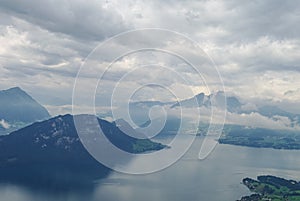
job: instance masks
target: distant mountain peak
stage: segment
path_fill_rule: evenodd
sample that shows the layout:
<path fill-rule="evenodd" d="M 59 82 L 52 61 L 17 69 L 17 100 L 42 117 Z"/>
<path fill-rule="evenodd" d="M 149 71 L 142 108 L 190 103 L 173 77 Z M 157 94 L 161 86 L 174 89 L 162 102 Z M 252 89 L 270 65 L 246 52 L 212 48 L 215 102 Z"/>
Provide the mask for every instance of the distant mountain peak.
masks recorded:
<path fill-rule="evenodd" d="M 205 95 L 203 92 L 198 94 L 194 97 L 204 97 Z"/>
<path fill-rule="evenodd" d="M 17 87 L 13 87 L 6 90 L 8 91 L 23 91 L 20 87 L 16 86 Z"/>
<path fill-rule="evenodd" d="M 10 88 L 5 90 L 0 91 L 0 97 L 1 95 L 14 96 L 15 98 L 17 97 L 21 98 L 35 101 L 29 94 L 19 87 L 12 87 L 14 88 Z M 13 98 L 12 101 L 14 101 Z"/>
<path fill-rule="evenodd" d="M 218 90 L 215 94 L 219 95 L 217 94 L 221 95 L 224 95 L 226 93 L 224 91 Z"/>
<path fill-rule="evenodd" d="M 23 94 L 27 94 L 24 90 L 19 87 L 14 87 L 7 89 L 0 91 L 0 92 L 5 93 L 10 93 L 8 94 L 15 93 L 19 93 L 25 95 Z"/>
<path fill-rule="evenodd" d="M 38 120 L 41 120 L 48 119 L 50 116 L 47 110 L 23 90 L 19 87 L 14 87 L 4 90 L 0 91 L 0 119 L 4 119 L 5 121 L 12 122 L 17 122 L 32 123 Z"/>
<path fill-rule="evenodd" d="M 228 111 L 232 112 L 236 112 L 240 111 L 242 104 L 239 100 L 239 99 L 233 96 L 226 96 L 225 92 L 223 91 L 217 91 L 207 95 L 206 96 L 203 92 L 198 94 L 193 97 L 179 101 L 172 105 L 171 108 L 178 107 L 176 106 L 191 107 L 203 107 L 201 106 L 207 107 L 211 107 L 212 105 L 212 100 L 216 106 L 224 108 L 225 107 Z"/>

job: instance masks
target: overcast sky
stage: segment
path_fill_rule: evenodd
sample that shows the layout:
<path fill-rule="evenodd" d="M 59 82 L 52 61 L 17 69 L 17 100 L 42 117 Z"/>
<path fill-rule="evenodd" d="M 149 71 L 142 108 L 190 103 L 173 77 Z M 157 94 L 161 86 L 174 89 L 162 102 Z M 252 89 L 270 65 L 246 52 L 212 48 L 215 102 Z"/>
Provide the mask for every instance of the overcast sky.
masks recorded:
<path fill-rule="evenodd" d="M 226 93 L 238 96 L 243 101 L 268 101 L 273 104 L 278 104 L 290 110 L 299 111 L 300 85 L 300 2 L 296 0 L 265 0 L 247 1 L 233 0 L 223 1 L 205 0 L 201 1 L 185 0 L 144 1 L 134 0 L 124 1 L 108 0 L 104 1 L 91 0 L 87 1 L 81 0 L 0 0 L 0 89 L 6 89 L 15 86 L 21 87 L 49 109 L 52 114 L 70 112 L 70 106 L 72 102 L 72 92 L 76 75 L 87 56 L 102 42 L 118 34 L 135 29 L 150 28 L 159 28 L 174 31 L 184 35 L 196 42 L 214 61 L 223 79 Z M 109 91 L 113 90 L 116 83 L 136 65 L 144 65 L 146 61 L 152 60 L 161 65 L 176 69 L 175 74 L 168 77 L 170 69 L 156 66 L 142 71 L 135 71 L 132 78 L 123 79 L 123 85 L 119 87 L 118 100 L 122 99 L 121 95 L 127 87 L 137 89 L 147 82 L 142 79 L 167 86 L 172 90 L 179 91 L 179 98 L 189 97 L 189 93 L 180 93 L 188 87 L 195 93 L 213 91 L 215 88 L 209 90 L 197 82 L 186 84 L 179 82 L 175 75 L 177 73 L 188 76 L 188 80 L 198 79 L 191 72 L 187 70 L 183 63 L 163 53 L 143 53 L 130 55 L 114 64 L 114 69 L 103 79 L 102 84 L 107 90 L 100 89 L 98 95 L 104 100 L 110 100 Z M 165 42 L 159 40 L 161 36 L 145 36 L 143 42 L 142 38 L 125 41 L 118 41 L 106 52 L 101 54 L 103 58 L 97 61 L 99 65 L 89 66 L 91 75 L 85 74 L 85 83 L 92 83 L 98 76 L 93 76 L 94 72 L 103 71 L 106 63 L 105 54 L 109 58 L 111 54 L 118 52 L 123 47 L 132 45 L 139 42 L 152 44 Z M 136 98 L 152 100 L 167 98 L 159 94 L 160 90 L 152 86 L 143 92 L 137 93 Z M 175 44 L 167 44 L 174 50 L 188 54 L 191 48 L 179 42 Z M 143 78 L 138 82 L 133 79 L 137 77 Z M 213 86 L 213 82 L 208 81 L 208 86 Z M 82 89 L 83 95 L 85 90 L 86 84 Z M 107 104 L 98 104 L 103 108 Z M 201 57 L 205 53 L 199 53 Z"/>

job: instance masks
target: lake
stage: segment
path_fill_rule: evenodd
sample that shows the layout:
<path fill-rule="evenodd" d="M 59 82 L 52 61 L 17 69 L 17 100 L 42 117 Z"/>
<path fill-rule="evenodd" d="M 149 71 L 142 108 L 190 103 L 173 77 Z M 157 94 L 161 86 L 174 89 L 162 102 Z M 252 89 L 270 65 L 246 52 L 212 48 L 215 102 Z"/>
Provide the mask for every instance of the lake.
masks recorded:
<path fill-rule="evenodd" d="M 198 160 L 199 145 L 201 144 L 203 137 L 197 137 L 196 142 L 186 154 L 176 163 L 168 168 L 155 173 L 144 175 L 132 175 L 113 172 L 106 178 L 96 182 L 94 187 L 80 191 L 56 192 L 48 192 L 6 183 L 0 185 L 0 201 L 87 201 L 171 201 L 193 200 L 206 201 L 234 201 L 244 195 L 250 194 L 247 188 L 241 184 L 241 180 L 246 177 L 254 177 L 264 174 L 269 174 L 290 179 L 300 180 L 300 151 L 288 150 L 263 149 L 243 147 L 228 145 L 218 145 L 214 151 L 204 160 Z"/>

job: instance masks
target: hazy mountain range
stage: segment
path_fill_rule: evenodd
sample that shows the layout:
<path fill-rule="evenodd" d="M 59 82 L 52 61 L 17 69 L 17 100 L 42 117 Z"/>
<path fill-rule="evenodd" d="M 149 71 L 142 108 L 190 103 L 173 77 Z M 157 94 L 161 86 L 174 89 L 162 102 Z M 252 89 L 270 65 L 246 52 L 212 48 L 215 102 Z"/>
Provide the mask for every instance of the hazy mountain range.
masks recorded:
<path fill-rule="evenodd" d="M 268 104 L 267 102 L 264 104 L 256 104 L 249 102 L 241 102 L 239 98 L 234 96 L 225 96 L 224 92 L 218 92 L 207 95 L 203 93 L 198 94 L 193 97 L 173 102 L 150 101 L 146 101 L 130 102 L 130 112 L 132 112 L 132 116 L 138 123 L 142 118 L 145 122 L 149 121 L 148 116 L 149 109 L 154 106 L 160 106 L 164 107 L 168 110 L 171 111 L 181 107 L 186 108 L 194 108 L 211 109 L 213 105 L 217 109 L 219 108 L 227 111 L 227 113 L 239 115 L 259 114 L 262 117 L 268 118 L 273 120 L 277 120 L 281 118 L 288 118 L 291 123 L 291 126 L 296 126 L 294 125 L 300 124 L 300 114 L 291 113 L 284 110 L 276 106 Z M 143 123 L 140 124 L 143 125 Z"/>

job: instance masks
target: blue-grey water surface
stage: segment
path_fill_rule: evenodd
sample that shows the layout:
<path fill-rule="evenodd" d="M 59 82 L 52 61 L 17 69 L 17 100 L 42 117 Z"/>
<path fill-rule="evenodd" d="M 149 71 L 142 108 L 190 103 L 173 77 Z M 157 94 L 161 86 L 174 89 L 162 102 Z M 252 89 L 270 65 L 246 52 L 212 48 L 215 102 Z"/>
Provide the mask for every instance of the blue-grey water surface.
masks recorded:
<path fill-rule="evenodd" d="M 98 182 L 94 188 L 82 191 L 78 190 L 74 192 L 46 192 L 12 184 L 4 184 L 0 185 L 0 201 L 103 201 L 180 201 L 184 200 L 201 201 L 234 201 L 238 199 L 242 196 L 250 193 L 247 188 L 241 184 L 241 180 L 246 177 L 256 177 L 257 175 L 268 174 L 287 178 L 291 179 L 300 180 L 300 151 L 290 150 L 281 150 L 252 148 L 228 145 L 218 145 L 215 150 L 211 153 L 207 159 L 201 161 L 197 159 L 199 147 L 196 143 L 182 159 L 170 167 L 161 171 L 152 174 L 142 175 L 132 175 L 117 173 L 115 172 L 106 178 Z M 197 136 L 197 141 L 201 142 L 202 138 Z"/>

